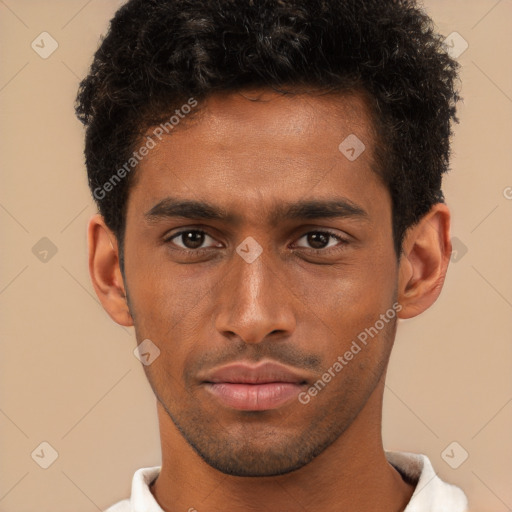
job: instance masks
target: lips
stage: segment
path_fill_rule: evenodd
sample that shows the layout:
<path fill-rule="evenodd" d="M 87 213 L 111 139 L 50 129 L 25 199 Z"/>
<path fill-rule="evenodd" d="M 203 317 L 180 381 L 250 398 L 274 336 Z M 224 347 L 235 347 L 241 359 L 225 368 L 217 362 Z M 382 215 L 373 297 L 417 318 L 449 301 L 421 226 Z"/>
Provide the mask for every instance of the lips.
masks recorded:
<path fill-rule="evenodd" d="M 213 371 L 206 375 L 203 381 L 205 389 L 210 393 L 223 405 L 233 409 L 249 411 L 261 411 L 275 409 L 284 405 L 297 396 L 306 382 L 306 378 L 294 370 L 278 363 L 266 362 L 255 366 L 245 363 L 239 363 L 226 366 Z"/>

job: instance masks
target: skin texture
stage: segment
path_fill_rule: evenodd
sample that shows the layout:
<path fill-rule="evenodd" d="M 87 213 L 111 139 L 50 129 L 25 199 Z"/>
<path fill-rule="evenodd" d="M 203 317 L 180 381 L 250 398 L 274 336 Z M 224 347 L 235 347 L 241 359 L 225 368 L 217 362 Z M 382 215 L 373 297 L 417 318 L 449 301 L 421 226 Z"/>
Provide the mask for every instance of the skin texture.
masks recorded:
<path fill-rule="evenodd" d="M 163 510 L 236 511 L 377 510 L 393 512 L 404 509 L 414 490 L 385 459 L 381 437 L 382 400 L 386 370 L 396 331 L 396 317 L 388 322 L 307 405 L 293 399 L 275 410 L 241 411 L 224 406 L 204 388 L 203 378 L 206 372 L 232 362 L 278 361 L 301 374 L 306 392 L 350 347 L 353 340 L 399 302 L 399 318 L 411 318 L 428 308 L 439 296 L 450 256 L 449 209 L 440 203 L 406 234 L 400 261 L 393 250 L 390 195 L 372 168 L 373 128 L 362 95 L 306 95 L 284 96 L 263 89 L 210 96 L 198 114 L 157 145 L 139 165 L 136 180 L 129 197 L 125 241 L 125 276 L 120 272 L 117 240 L 98 214 L 89 223 L 90 271 L 98 297 L 111 317 L 123 326 L 134 325 L 138 342 L 150 338 L 161 350 L 160 356 L 144 370 L 156 396 L 162 448 L 162 472 L 151 489 Z M 328 218 L 271 219 L 274 208 L 299 201 L 343 199 L 364 213 Z M 232 215 L 223 220 L 147 215 L 158 203 L 168 198 L 208 202 Z M 366 150 L 352 163 L 337 148 L 352 133 L 365 143 Z M 260 256 L 249 264 L 235 250 L 249 235 L 263 248 Z M 192 233 L 192 242 L 174 234 L 187 230 L 203 230 L 207 236 Z M 326 231 L 344 240 L 322 236 Z"/>

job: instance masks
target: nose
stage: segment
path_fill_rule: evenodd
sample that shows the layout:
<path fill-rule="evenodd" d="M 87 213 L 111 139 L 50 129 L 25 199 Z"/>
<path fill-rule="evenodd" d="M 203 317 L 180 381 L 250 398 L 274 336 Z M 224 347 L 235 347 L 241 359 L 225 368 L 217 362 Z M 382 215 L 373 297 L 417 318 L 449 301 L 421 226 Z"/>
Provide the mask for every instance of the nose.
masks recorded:
<path fill-rule="evenodd" d="M 219 306 L 215 320 L 216 330 L 228 338 L 238 337 L 248 344 L 256 344 L 266 339 L 272 334 L 284 338 L 292 334 L 296 324 L 296 319 L 292 308 L 294 297 L 287 288 L 284 276 L 280 276 L 279 272 L 263 254 L 250 264 L 235 253 L 232 265 L 224 281 L 220 286 L 220 292 L 217 298 Z"/>

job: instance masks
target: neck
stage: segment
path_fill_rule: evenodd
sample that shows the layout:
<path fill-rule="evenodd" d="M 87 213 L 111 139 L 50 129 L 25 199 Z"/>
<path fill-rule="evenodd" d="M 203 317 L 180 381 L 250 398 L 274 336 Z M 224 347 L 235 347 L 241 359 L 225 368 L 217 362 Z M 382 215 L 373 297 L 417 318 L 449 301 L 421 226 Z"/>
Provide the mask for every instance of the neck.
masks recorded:
<path fill-rule="evenodd" d="M 315 510 L 330 512 L 345 510 L 396 512 L 404 510 L 414 490 L 413 486 L 404 482 L 398 472 L 387 462 L 382 444 L 381 431 L 382 398 L 384 383 L 383 378 L 349 428 L 331 445 L 310 463 L 300 469 L 285 475 L 273 477 L 241 477 L 226 475 L 211 467 L 202 460 L 183 438 L 162 406 L 157 402 L 162 448 L 162 468 L 159 476 L 151 487 L 151 492 L 165 512 L 171 512 L 187 510 L 201 512 L 218 512 L 235 509 L 241 512 L 252 512 L 264 510 L 268 512 Z"/>

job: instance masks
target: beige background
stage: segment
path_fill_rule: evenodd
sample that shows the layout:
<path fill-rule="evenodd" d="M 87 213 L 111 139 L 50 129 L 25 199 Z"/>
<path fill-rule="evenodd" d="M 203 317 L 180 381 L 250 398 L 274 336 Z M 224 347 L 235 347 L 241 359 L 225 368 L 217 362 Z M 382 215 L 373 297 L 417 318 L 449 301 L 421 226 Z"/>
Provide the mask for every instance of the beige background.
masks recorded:
<path fill-rule="evenodd" d="M 161 463 L 155 401 L 139 362 L 132 354 L 136 344 L 131 330 L 116 326 L 99 306 L 90 284 L 86 261 L 86 223 L 95 210 L 86 185 L 82 127 L 74 117 L 73 104 L 78 81 L 86 72 L 99 38 L 121 0 L 0 0 L 1 67 L 0 76 L 1 135 L 0 140 L 1 183 L 0 200 L 2 251 L 0 275 L 1 341 L 0 364 L 0 512 L 83 512 L 100 510 L 129 495 L 132 475 L 137 468 Z M 512 0 L 428 0 L 425 5 L 443 34 L 458 31 L 470 46 L 461 56 L 464 104 L 460 106 L 461 125 L 456 128 L 452 169 L 444 188 L 453 213 L 452 235 L 458 238 L 459 260 L 453 263 L 440 300 L 422 316 L 402 323 L 389 370 L 383 429 L 386 449 L 427 453 L 441 477 L 461 486 L 469 496 L 472 511 L 512 511 L 512 346 L 510 342 L 512 323 L 512 239 L 510 232 L 512 185 L 512 70 L 510 64 Z M 60 46 L 48 59 L 42 59 L 30 46 L 42 31 L 48 31 Z M 453 440 L 469 453 L 467 461 L 453 470 L 440 455 Z M 30 455 L 45 440 L 58 452 L 58 459 L 45 471 Z M 43 263 L 32 252 L 33 246 L 47 236 L 58 250 Z M 457 461 L 463 452 L 456 446 L 451 459 Z"/>

